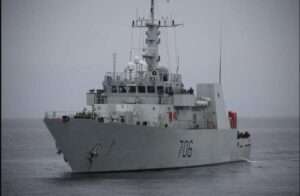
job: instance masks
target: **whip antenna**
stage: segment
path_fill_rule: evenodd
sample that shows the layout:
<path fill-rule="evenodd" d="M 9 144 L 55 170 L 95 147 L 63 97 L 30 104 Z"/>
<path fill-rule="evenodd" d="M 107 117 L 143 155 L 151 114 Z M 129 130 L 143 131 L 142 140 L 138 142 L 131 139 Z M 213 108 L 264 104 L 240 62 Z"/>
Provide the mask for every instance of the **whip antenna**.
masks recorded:
<path fill-rule="evenodd" d="M 223 83 L 222 82 L 222 29 L 221 27 L 220 34 L 220 39 L 219 54 L 219 84 Z"/>
<path fill-rule="evenodd" d="M 221 5 L 221 18 L 220 25 L 219 40 L 219 84 L 222 84 L 222 46 L 223 48 L 222 43 L 223 45 L 222 41 L 223 37 L 222 35 L 223 31 L 222 33 L 223 29 L 223 10 Z"/>

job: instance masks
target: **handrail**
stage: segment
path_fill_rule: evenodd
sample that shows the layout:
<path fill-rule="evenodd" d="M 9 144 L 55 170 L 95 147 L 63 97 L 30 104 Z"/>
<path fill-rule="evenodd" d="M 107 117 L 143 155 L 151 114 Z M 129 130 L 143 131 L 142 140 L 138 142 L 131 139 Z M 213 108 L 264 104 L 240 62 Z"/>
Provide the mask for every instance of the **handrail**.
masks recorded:
<path fill-rule="evenodd" d="M 78 111 L 49 111 L 45 112 L 45 114 L 44 118 L 46 119 L 50 119 L 61 118 L 64 116 L 74 117 Z"/>

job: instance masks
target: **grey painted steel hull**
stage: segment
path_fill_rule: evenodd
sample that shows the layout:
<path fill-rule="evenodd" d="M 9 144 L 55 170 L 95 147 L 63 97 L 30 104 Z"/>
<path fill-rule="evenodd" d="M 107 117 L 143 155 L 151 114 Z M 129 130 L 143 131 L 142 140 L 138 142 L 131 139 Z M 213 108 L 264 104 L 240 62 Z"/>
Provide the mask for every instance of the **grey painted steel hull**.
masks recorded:
<path fill-rule="evenodd" d="M 250 143 L 249 139 L 237 139 L 237 130 L 232 129 L 226 130 L 204 129 L 184 129 L 162 128 L 130 125 L 115 123 L 100 123 L 94 120 L 86 119 L 72 119 L 68 122 L 64 122 L 60 119 L 45 119 L 44 121 L 55 140 L 57 148 L 61 150 L 69 164 L 73 172 L 93 172 L 154 169 L 197 166 L 238 161 L 248 159 L 250 152 Z M 90 153 L 94 153 L 92 157 Z"/>

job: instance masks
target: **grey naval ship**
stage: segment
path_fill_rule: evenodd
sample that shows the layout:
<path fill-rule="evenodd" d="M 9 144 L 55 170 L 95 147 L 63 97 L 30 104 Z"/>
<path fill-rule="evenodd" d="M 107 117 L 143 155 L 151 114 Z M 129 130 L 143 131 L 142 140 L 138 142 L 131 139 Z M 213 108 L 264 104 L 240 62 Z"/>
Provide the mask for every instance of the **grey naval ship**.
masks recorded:
<path fill-rule="evenodd" d="M 196 90 L 191 88 L 185 89 L 181 76 L 178 72 L 172 73 L 166 67 L 159 65 L 160 59 L 158 47 L 160 43 L 160 28 L 174 28 L 181 25 L 172 20 L 159 20 L 155 18 L 154 0 L 150 0 L 150 17 L 133 20 L 131 24 L 133 28 L 146 28 L 146 37 L 142 55 L 129 62 L 124 71 L 117 74 L 114 66 L 113 71 L 105 74 L 102 89 L 90 90 L 86 93 L 87 105 L 81 112 L 45 112 L 44 121 L 54 139 L 59 154 L 63 154 L 63 158 L 69 165 L 73 172 L 95 172 L 141 170 L 170 168 L 187 167 L 206 165 L 240 161 L 249 159 L 251 144 L 249 132 L 240 131 L 237 127 L 237 116 L 235 112 L 226 112 L 221 82 L 213 83 L 202 83 L 196 84 Z"/>

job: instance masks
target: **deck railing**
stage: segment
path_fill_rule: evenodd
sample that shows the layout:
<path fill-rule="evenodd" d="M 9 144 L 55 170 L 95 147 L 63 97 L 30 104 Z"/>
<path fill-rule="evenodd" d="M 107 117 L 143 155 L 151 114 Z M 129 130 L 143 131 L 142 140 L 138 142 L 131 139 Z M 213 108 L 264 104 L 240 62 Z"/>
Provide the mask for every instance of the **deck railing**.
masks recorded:
<path fill-rule="evenodd" d="M 45 114 L 44 118 L 47 119 L 51 119 L 62 118 L 64 116 L 70 116 L 68 117 L 73 118 L 76 114 L 77 113 L 79 112 L 75 111 L 47 111 L 49 112 L 45 112 Z"/>

